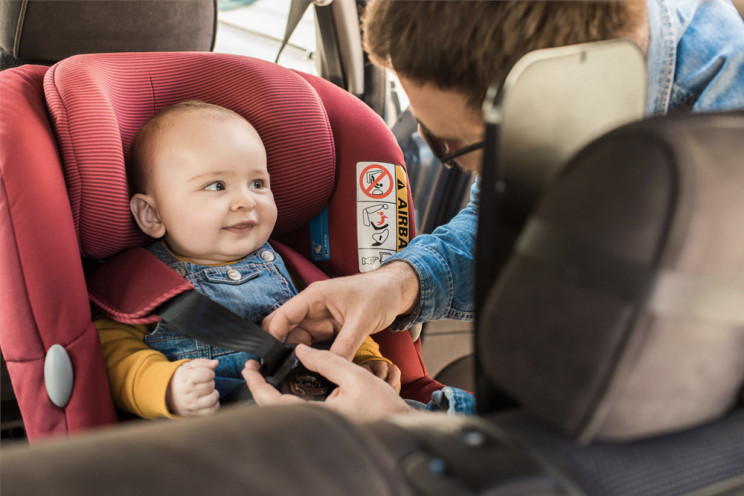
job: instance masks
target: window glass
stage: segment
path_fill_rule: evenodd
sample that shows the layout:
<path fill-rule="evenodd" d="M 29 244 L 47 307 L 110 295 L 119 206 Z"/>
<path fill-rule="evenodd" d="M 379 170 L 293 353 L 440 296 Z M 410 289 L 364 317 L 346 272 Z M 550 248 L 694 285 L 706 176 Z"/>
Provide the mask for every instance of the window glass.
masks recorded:
<path fill-rule="evenodd" d="M 291 0 L 219 0 L 218 26 L 214 52 L 245 55 L 271 61 L 275 61 L 284 36 Z M 278 62 L 286 67 L 317 75 L 314 61 L 316 48 L 314 18 L 312 4 L 294 31 Z"/>

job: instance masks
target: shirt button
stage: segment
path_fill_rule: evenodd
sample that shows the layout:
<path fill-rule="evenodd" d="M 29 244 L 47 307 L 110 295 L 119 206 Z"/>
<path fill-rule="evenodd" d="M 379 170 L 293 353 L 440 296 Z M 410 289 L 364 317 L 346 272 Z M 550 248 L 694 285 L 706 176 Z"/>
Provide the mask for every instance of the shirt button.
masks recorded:
<path fill-rule="evenodd" d="M 187 276 L 186 275 L 186 270 L 185 268 L 181 266 L 178 266 L 174 269 L 176 273 L 183 277 Z"/>
<path fill-rule="evenodd" d="M 260 257 L 264 260 L 268 262 L 271 262 L 275 260 L 275 256 L 273 252 L 269 251 L 263 251 L 260 255 Z"/>
<path fill-rule="evenodd" d="M 227 274 L 228 278 L 234 281 L 240 280 L 241 276 L 240 272 L 234 269 L 228 269 Z"/>

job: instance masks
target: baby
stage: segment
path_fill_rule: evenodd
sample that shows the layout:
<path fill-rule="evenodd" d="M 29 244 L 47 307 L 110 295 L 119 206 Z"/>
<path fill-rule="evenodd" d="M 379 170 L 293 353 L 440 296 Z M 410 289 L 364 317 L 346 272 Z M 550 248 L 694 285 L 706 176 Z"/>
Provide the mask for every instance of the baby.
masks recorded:
<path fill-rule="evenodd" d="M 146 248 L 152 253 L 192 283 L 197 291 L 224 305 L 248 320 L 258 322 L 298 292 L 282 260 L 267 241 L 276 223 L 277 209 L 271 190 L 265 149 L 257 132 L 249 122 L 238 114 L 225 108 L 197 101 L 187 101 L 160 110 L 143 125 L 132 142 L 129 182 L 132 194 L 129 207 L 142 232 L 158 240 Z M 109 342 L 112 330 L 120 332 L 123 324 L 98 321 L 113 393 L 118 405 L 143 416 L 154 416 L 126 406 L 140 403 L 138 396 L 152 395 L 152 385 L 140 379 L 137 386 L 115 387 L 111 375 L 137 375 L 120 364 L 125 354 L 156 350 L 177 365 L 163 393 L 168 411 L 160 414 L 197 415 L 212 413 L 237 389 L 245 384 L 241 374 L 246 361 L 257 356 L 246 353 L 217 348 L 196 340 L 162 322 L 144 334 L 144 345 L 133 333 Z M 370 338 L 358 351 L 354 361 L 386 380 L 394 387 L 399 387 L 400 373 L 397 367 L 380 355 L 378 346 Z M 128 357 L 140 374 L 153 364 L 138 364 Z M 152 362 L 152 353 L 143 353 L 143 361 Z"/>

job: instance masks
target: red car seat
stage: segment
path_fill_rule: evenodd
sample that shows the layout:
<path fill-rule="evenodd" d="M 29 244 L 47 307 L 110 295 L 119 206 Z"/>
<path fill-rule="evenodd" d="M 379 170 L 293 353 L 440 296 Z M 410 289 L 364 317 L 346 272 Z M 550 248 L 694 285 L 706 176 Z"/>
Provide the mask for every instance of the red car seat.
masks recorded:
<path fill-rule="evenodd" d="M 116 421 L 96 329 L 92 323 L 83 267 L 147 241 L 130 219 L 124 165 L 130 141 L 139 126 L 157 109 L 182 100 L 199 99 L 231 108 L 245 116 L 256 127 L 266 146 L 273 189 L 279 215 L 273 238 L 287 247 L 288 264 L 307 282 L 323 276 L 318 270 L 307 272 L 300 268 L 312 258 L 309 222 L 328 206 L 330 259 L 315 264 L 329 277 L 353 274 L 359 270 L 356 227 L 357 163 L 364 162 L 403 164 L 402 154 L 383 121 L 358 99 L 320 78 L 287 70 L 274 64 L 241 56 L 207 53 L 84 54 L 66 59 L 52 67 L 25 66 L 0 72 L 0 91 L 5 95 L 0 125 L 0 290 L 0 341 L 29 439 L 76 431 Z M 384 353 L 402 369 L 402 396 L 427 401 L 434 390 L 443 387 L 428 376 L 421 357 L 419 342 L 414 343 L 408 334 L 385 331 L 374 336 Z M 44 368 L 48 350 L 57 343 L 68 353 L 74 374 L 74 387 L 66 407 L 59 408 L 49 400 L 44 383 Z"/>

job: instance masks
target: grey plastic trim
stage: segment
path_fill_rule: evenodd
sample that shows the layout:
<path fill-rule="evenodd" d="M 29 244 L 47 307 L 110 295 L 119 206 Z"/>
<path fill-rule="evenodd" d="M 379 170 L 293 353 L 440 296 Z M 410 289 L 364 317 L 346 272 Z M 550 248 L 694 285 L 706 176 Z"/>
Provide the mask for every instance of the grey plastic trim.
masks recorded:
<path fill-rule="evenodd" d="M 51 346 L 46 355 L 44 366 L 44 380 L 48 395 L 53 404 L 60 408 L 65 408 L 70 399 L 74 382 L 74 374 L 72 364 L 68 354 L 63 346 L 56 344 Z"/>

